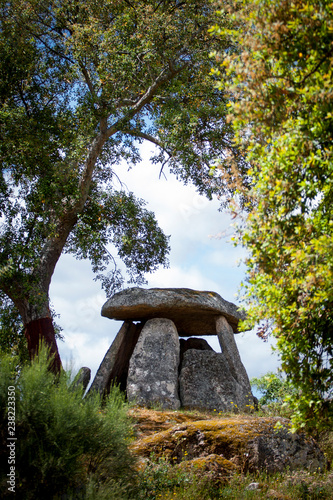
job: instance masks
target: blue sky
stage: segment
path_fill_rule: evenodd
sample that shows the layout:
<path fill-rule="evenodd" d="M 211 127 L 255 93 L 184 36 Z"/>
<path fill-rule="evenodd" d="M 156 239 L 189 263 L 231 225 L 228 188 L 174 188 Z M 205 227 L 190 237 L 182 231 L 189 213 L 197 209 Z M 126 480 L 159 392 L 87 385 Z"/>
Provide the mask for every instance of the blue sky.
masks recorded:
<path fill-rule="evenodd" d="M 233 231 L 232 222 L 228 214 L 219 212 L 219 204 L 217 200 L 210 201 L 197 194 L 193 186 L 186 185 L 165 171 L 166 177 L 159 178 L 159 166 L 151 164 L 149 160 L 152 147 L 146 145 L 141 147 L 143 161 L 130 170 L 125 164 L 118 165 L 115 170 L 127 189 L 147 201 L 147 208 L 155 213 L 160 225 L 166 234 L 170 235 L 170 267 L 166 269 L 161 268 L 154 273 L 147 275 L 148 283 L 145 287 L 183 287 L 218 292 L 224 299 L 238 304 L 237 293 L 245 273 L 244 264 L 238 264 L 244 256 L 243 249 L 234 247 L 230 240 Z M 63 255 L 58 264 L 51 283 L 50 297 L 56 312 L 61 316 L 56 320 L 62 326 L 65 342 L 59 342 L 59 349 L 64 364 L 76 370 L 83 366 L 91 368 L 93 376 L 122 323 L 101 317 L 100 312 L 106 298 L 98 282 L 94 281 L 89 261 L 78 261 L 68 255 Z M 264 343 L 251 332 L 236 334 L 236 340 L 242 360 L 250 377 L 259 376 L 276 369 L 279 363 L 276 353 L 272 353 L 271 342 Z M 216 351 L 220 350 L 217 337 L 205 338 Z M 227 235 L 216 238 L 221 232 Z"/>

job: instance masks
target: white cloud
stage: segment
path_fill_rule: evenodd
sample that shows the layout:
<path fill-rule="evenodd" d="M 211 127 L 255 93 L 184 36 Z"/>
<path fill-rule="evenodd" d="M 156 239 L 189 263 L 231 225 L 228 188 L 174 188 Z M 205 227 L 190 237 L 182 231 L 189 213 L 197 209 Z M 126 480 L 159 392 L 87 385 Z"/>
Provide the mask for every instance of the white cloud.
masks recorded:
<path fill-rule="evenodd" d="M 173 288 L 177 287 L 182 288 L 190 288 L 198 290 L 204 290 L 214 291 L 218 286 L 215 281 L 201 273 L 200 269 L 194 266 L 187 269 L 176 266 L 173 266 L 169 269 L 160 269 L 150 276 L 148 283 L 150 287 Z"/>

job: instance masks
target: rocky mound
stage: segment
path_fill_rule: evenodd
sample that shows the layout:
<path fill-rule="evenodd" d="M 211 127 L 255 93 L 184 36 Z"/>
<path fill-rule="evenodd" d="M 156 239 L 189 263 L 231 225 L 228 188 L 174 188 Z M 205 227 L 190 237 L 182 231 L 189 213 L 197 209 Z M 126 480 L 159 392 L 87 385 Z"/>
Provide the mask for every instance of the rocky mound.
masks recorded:
<path fill-rule="evenodd" d="M 141 457 L 147 459 L 153 452 L 156 457 L 164 457 L 173 464 L 178 464 L 182 467 L 192 467 L 206 470 L 214 468 L 221 473 L 230 474 L 237 471 L 250 472 L 261 470 L 272 472 L 301 469 L 313 471 L 323 468 L 325 463 L 324 455 L 314 441 L 303 434 L 290 432 L 290 425 L 288 420 L 283 419 L 246 416 L 236 416 L 229 418 L 219 418 L 206 420 L 190 421 L 174 425 L 168 429 L 153 433 L 138 440 L 133 446 L 133 451 Z"/>

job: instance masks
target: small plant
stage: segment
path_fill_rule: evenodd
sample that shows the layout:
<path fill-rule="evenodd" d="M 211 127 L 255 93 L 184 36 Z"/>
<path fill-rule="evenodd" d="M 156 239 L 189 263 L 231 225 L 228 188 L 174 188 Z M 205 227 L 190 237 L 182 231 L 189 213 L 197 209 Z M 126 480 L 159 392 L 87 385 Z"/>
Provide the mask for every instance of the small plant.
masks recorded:
<path fill-rule="evenodd" d="M 150 460 L 142 472 L 140 480 L 140 490 L 138 498 L 153 500 L 157 498 L 167 491 L 173 490 L 179 488 L 180 485 L 188 482 L 188 478 L 185 473 L 175 468 L 164 458 L 157 459 L 153 456 L 151 456 Z"/>
<path fill-rule="evenodd" d="M 1 430 L 7 428 L 6 402 L 3 394 L 7 394 L 7 386 L 15 386 L 16 400 L 16 461 L 15 465 L 16 481 L 15 499 L 85 498 L 87 485 L 93 481 L 100 485 L 106 482 L 112 483 L 122 482 L 123 489 L 133 481 L 133 465 L 135 460 L 128 450 L 128 445 L 131 438 L 131 428 L 127 415 L 127 406 L 119 389 L 113 388 L 102 412 L 98 395 L 83 399 L 81 387 L 75 388 L 71 387 L 70 378 L 64 371 L 57 379 L 48 369 L 47 351 L 42 348 L 40 354 L 32 363 L 28 363 L 18 370 L 16 359 L 3 354 L 0 358 L 0 377 L 2 389 L 0 403 Z M 6 452 L 2 452 L 1 457 L 0 487 L 4 497 L 8 490 L 6 484 L 8 468 Z M 6 433 L 1 432 L 1 449 L 6 451 Z"/>
<path fill-rule="evenodd" d="M 290 396 L 295 394 L 296 390 L 292 385 L 285 377 L 281 371 L 276 372 L 278 373 L 269 372 L 261 377 L 251 379 L 251 386 L 256 388 L 261 393 L 261 397 L 259 399 L 259 413 L 272 414 L 290 418 L 292 412 L 287 402 Z"/>
<path fill-rule="evenodd" d="M 133 497 L 133 500 L 164 500 L 206 500 L 218 498 L 218 488 L 206 477 L 201 477 L 193 471 L 183 469 L 177 465 L 171 465 L 169 461 L 165 458 L 156 458 L 153 454 L 141 474 L 137 495 Z"/>

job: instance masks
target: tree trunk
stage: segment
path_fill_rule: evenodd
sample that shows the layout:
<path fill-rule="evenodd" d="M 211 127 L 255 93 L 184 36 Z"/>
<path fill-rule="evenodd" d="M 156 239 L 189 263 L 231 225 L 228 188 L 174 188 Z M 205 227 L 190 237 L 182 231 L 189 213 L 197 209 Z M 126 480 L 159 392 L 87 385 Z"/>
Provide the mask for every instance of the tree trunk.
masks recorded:
<path fill-rule="evenodd" d="M 31 360 L 38 353 L 41 341 L 46 347 L 50 349 L 50 355 L 52 359 L 50 366 L 51 371 L 57 374 L 61 371 L 62 365 L 55 337 L 55 332 L 52 319 L 49 316 L 31 321 L 25 325 L 25 334 L 28 344 L 29 355 Z"/>
<path fill-rule="evenodd" d="M 27 340 L 29 355 L 31 360 L 38 354 L 41 342 L 49 349 L 49 355 L 52 359 L 50 366 L 50 370 L 56 374 L 60 373 L 62 366 L 61 361 L 56 341 L 54 328 L 49 306 L 48 293 L 35 291 L 34 296 L 30 300 L 23 296 L 23 298 L 13 297 L 12 299 L 19 312 L 23 322 L 25 329 L 24 333 Z"/>

